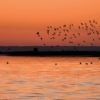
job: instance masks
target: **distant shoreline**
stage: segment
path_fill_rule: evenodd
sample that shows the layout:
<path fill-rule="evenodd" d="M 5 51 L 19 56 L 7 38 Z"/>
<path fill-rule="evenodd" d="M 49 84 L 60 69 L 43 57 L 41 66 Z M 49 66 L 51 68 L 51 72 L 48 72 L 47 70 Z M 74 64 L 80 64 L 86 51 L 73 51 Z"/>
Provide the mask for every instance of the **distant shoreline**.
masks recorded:
<path fill-rule="evenodd" d="M 0 46 L 0 55 L 4 55 L 17 56 L 100 56 L 100 46 Z"/>
<path fill-rule="evenodd" d="M 19 52 L 0 52 L 0 55 L 15 56 L 91 56 L 89 57 L 93 56 L 96 57 L 100 57 L 100 51 L 67 51 L 57 52 L 53 51 L 51 52 L 45 51 L 47 52 L 42 52 L 34 51 L 36 52 L 32 51 L 23 51 L 25 52 L 21 51 L 17 51 Z"/>

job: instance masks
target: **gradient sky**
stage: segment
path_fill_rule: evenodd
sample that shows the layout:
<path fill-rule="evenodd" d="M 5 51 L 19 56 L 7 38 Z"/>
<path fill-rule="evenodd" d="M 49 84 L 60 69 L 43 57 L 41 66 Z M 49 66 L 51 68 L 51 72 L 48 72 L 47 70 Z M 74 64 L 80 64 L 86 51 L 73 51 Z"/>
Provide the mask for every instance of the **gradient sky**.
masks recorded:
<path fill-rule="evenodd" d="M 100 0 L 0 0 L 0 45 L 41 45 L 41 43 L 38 39 L 34 34 L 38 31 L 45 32 L 45 27 L 49 25 L 53 25 L 55 26 L 57 25 L 61 25 L 65 24 L 72 23 L 76 24 L 82 21 L 85 21 L 91 19 L 95 19 L 100 22 Z M 99 44 L 99 43 L 100 42 L 96 43 Z"/>

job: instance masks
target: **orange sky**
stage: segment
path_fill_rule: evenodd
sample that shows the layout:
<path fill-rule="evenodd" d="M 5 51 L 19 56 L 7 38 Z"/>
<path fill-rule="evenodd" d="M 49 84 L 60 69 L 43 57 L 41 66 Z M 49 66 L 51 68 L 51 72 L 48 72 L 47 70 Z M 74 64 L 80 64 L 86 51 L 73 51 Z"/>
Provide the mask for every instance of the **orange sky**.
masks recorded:
<path fill-rule="evenodd" d="M 62 25 L 66 23 L 72 23 L 76 24 L 82 21 L 86 21 L 90 19 L 95 19 L 98 21 L 100 21 L 100 0 L 0 0 L 0 45 L 41 45 L 40 41 L 38 40 L 34 34 L 35 33 L 38 31 L 46 32 L 45 31 L 45 27 L 48 25 Z M 100 42 L 96 43 L 99 44 L 99 43 Z"/>

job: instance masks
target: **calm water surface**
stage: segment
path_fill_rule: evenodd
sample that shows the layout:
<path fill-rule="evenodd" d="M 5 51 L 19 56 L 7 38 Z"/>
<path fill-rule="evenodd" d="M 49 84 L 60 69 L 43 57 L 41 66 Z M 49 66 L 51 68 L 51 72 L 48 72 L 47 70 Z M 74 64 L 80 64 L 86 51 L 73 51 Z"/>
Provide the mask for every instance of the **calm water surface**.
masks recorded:
<path fill-rule="evenodd" d="M 16 57 L 4 56 L 0 56 L 0 100 L 100 100 L 100 59 L 97 57 Z M 8 65 L 7 63 L 8 61 Z"/>

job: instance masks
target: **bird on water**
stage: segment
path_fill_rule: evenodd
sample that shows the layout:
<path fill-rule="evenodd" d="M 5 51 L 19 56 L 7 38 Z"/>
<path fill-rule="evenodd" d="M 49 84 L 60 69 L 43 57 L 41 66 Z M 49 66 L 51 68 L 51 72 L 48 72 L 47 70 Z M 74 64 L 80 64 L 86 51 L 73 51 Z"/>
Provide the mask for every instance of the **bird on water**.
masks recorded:
<path fill-rule="evenodd" d="M 8 60 L 6 63 L 7 64 L 9 64 Z"/>

